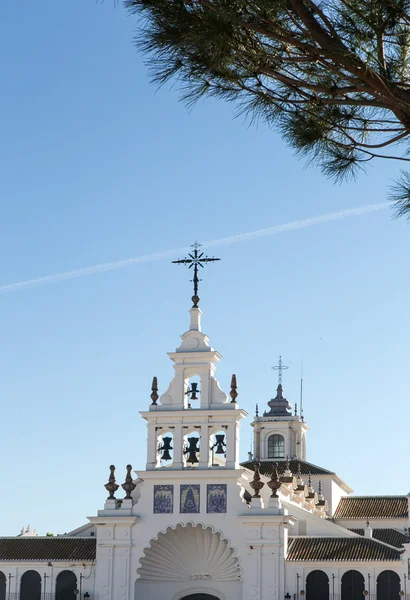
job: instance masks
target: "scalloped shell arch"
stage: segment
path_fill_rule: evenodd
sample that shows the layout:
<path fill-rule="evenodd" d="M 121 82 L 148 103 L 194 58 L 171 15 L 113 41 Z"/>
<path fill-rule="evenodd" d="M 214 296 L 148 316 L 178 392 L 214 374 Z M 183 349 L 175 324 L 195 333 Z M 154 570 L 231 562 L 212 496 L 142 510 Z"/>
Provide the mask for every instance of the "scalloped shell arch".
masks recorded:
<path fill-rule="evenodd" d="M 227 540 L 222 538 L 221 534 L 201 525 L 186 524 L 186 526 L 178 525 L 174 529 L 170 528 L 164 533 L 160 533 L 157 537 L 145 551 L 145 555 L 140 559 L 141 567 L 137 570 L 141 580 L 182 580 L 187 581 L 202 580 L 225 581 L 239 581 L 241 572 L 239 565 L 239 561 Z"/>

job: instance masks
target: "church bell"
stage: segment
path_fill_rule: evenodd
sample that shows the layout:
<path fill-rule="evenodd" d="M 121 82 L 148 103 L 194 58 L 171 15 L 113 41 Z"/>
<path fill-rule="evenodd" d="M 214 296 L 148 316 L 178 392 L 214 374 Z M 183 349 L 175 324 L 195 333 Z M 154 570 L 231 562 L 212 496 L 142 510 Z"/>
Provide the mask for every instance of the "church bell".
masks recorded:
<path fill-rule="evenodd" d="M 172 439 L 171 437 L 164 437 L 162 441 L 163 441 L 163 445 L 160 447 L 160 451 L 164 452 L 163 453 L 161 457 L 161 460 L 168 461 L 172 460 L 172 457 L 169 451 L 173 449 L 171 445 Z"/>
<path fill-rule="evenodd" d="M 188 395 L 191 400 L 197 400 L 199 399 L 198 395 L 200 392 L 198 389 L 198 383 L 193 382 L 191 385 L 191 388 L 187 390 L 186 394 Z"/>
<path fill-rule="evenodd" d="M 215 443 L 214 447 L 216 447 L 215 454 L 225 454 L 225 450 L 226 444 L 224 440 L 226 435 L 222 434 L 217 434 L 215 437 Z"/>
<path fill-rule="evenodd" d="M 199 451 L 198 445 L 199 441 L 200 440 L 196 437 L 191 437 L 187 439 L 188 445 L 188 446 L 184 451 L 185 454 L 188 454 L 187 463 L 194 464 L 199 463 L 197 456 L 197 454 Z"/>

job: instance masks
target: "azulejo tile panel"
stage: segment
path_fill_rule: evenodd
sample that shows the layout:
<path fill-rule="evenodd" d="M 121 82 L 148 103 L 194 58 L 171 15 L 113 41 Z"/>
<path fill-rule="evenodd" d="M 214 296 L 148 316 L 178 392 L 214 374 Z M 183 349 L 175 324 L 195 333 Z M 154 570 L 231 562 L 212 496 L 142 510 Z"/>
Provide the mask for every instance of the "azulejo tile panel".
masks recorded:
<path fill-rule="evenodd" d="M 174 485 L 154 485 L 154 489 L 153 512 L 156 514 L 169 514 L 173 513 L 174 489 Z"/>
<path fill-rule="evenodd" d="M 207 513 L 227 513 L 227 484 L 207 484 Z"/>
<path fill-rule="evenodd" d="M 200 484 L 181 484 L 180 489 L 180 512 L 185 514 L 192 513 L 200 513 Z"/>

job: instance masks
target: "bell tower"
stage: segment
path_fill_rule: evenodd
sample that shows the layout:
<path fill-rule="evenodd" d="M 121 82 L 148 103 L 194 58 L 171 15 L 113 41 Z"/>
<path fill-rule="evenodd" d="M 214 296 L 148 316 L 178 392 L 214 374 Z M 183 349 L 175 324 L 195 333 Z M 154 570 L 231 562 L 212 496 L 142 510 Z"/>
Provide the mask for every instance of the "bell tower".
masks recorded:
<path fill-rule="evenodd" d="M 302 416 L 297 414 L 296 404 L 294 414 L 292 414 L 292 406 L 283 395 L 282 378 L 282 371 L 287 368 L 282 363 L 280 356 L 278 366 L 272 367 L 279 372 L 276 396 L 268 402 L 268 409 L 260 417 L 257 405 L 256 414 L 252 425 L 254 433 L 254 455 L 256 460 L 279 460 L 288 457 L 306 460 L 306 434 L 309 429 Z"/>
<path fill-rule="evenodd" d="M 167 353 L 174 365 L 174 376 L 166 391 L 159 396 L 157 378 L 153 379 L 151 399 L 152 403 L 147 411 L 140 412 L 148 424 L 147 471 L 169 469 L 173 470 L 208 469 L 239 469 L 239 437 L 240 421 L 248 413 L 238 408 L 236 375 L 232 376 L 229 396 L 222 391 L 215 376 L 216 366 L 222 357 L 218 352 L 211 347 L 209 337 L 202 332 L 201 323 L 202 312 L 199 307 L 198 284 L 198 268 L 220 259 L 206 257 L 197 249 L 201 246 L 195 242 L 192 251 L 187 258 L 173 262 L 194 268 L 194 293 L 192 297 L 193 305 L 190 311 L 190 327 L 181 337 L 182 342 L 174 352 Z"/>

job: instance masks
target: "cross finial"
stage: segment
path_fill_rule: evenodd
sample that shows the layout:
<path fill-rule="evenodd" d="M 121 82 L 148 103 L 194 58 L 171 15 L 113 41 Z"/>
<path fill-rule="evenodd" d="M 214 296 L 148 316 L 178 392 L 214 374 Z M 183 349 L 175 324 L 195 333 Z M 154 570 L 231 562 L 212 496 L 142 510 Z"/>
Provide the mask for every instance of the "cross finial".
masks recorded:
<path fill-rule="evenodd" d="M 198 290 L 199 282 L 202 281 L 198 276 L 198 267 L 204 268 L 204 264 L 221 260 L 220 258 L 216 258 L 212 257 L 204 256 L 204 252 L 200 252 L 198 249 L 202 246 L 197 242 L 191 245 L 194 250 L 187 255 L 189 256 L 182 259 L 172 261 L 173 264 L 183 264 L 188 266 L 188 268 L 194 268 L 194 275 L 191 281 L 194 285 L 194 294 L 192 297 L 193 304 L 193 308 L 197 308 L 200 299 L 198 295 Z"/>
<path fill-rule="evenodd" d="M 287 370 L 289 367 L 283 364 L 281 356 L 279 356 L 279 358 L 278 365 L 272 366 L 272 370 L 274 370 L 278 371 L 278 385 L 282 385 L 282 376 L 283 370 Z"/>

